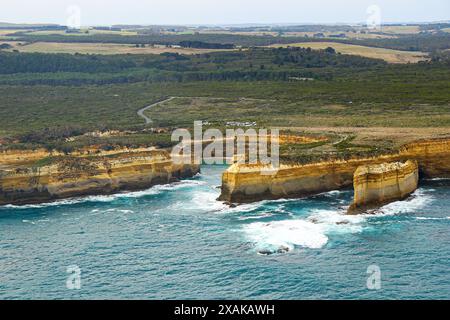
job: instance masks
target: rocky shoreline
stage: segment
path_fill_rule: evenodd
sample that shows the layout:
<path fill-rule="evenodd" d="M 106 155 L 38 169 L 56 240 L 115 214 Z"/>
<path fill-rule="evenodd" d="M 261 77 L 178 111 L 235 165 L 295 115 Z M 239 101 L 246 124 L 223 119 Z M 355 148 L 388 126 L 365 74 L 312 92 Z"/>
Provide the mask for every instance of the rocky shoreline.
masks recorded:
<path fill-rule="evenodd" d="M 313 163 L 302 165 L 282 165 L 274 175 L 262 175 L 261 170 L 266 168 L 255 165 L 233 165 L 223 174 L 221 195 L 219 199 L 230 203 L 247 203 L 265 200 L 272 200 L 286 198 L 298 198 L 335 190 L 351 187 L 354 182 L 354 174 L 359 167 L 367 165 L 379 165 L 385 163 L 404 161 L 417 161 L 421 178 L 450 178 L 450 138 L 419 141 L 405 145 L 396 153 L 370 158 L 356 158 L 347 160 Z"/>
<path fill-rule="evenodd" d="M 40 203 L 75 197 L 93 195 L 106 195 L 126 191 L 135 191 L 149 188 L 155 185 L 165 184 L 191 177 L 200 172 L 200 165 L 175 165 L 168 152 L 152 148 L 124 149 L 108 151 L 91 148 L 70 154 L 39 150 L 9 151 L 0 153 L 0 205 L 12 204 L 17 205 Z M 423 178 L 450 178 L 450 138 L 419 141 L 405 145 L 397 153 L 371 158 L 355 158 L 347 160 L 313 163 L 302 165 L 282 165 L 277 172 L 271 175 L 261 175 L 261 165 L 233 165 L 223 173 L 221 194 L 218 200 L 234 204 L 286 198 L 298 198 L 355 186 L 355 202 L 353 207 L 357 207 L 365 196 L 361 193 L 359 181 L 367 180 L 367 174 L 362 178 L 356 174 L 368 166 L 378 166 L 389 163 L 402 162 L 417 163 L 418 177 Z M 387 189 L 391 188 L 387 172 L 382 172 L 377 183 L 385 184 Z M 406 197 L 409 191 L 399 193 L 388 199 L 381 199 L 378 204 Z M 375 192 L 365 185 L 364 193 Z M 396 179 L 399 171 L 395 171 Z M 386 190 L 378 190 L 381 194 Z"/>
<path fill-rule="evenodd" d="M 62 155 L 55 153 L 47 154 L 43 151 L 26 152 L 22 151 L 16 153 L 12 152 L 0 154 L 0 162 L 3 166 L 0 170 L 0 205 L 14 204 L 19 205 L 40 203 L 75 197 L 93 195 L 106 195 L 124 191 L 135 191 L 145 189 L 157 185 L 171 183 L 185 178 L 189 178 L 200 172 L 200 167 L 195 165 L 179 165 L 174 163 L 167 152 L 161 150 L 141 149 L 125 149 L 108 152 L 103 152 L 99 150 L 92 150 L 69 155 Z M 31 164 L 25 162 L 32 160 Z"/>

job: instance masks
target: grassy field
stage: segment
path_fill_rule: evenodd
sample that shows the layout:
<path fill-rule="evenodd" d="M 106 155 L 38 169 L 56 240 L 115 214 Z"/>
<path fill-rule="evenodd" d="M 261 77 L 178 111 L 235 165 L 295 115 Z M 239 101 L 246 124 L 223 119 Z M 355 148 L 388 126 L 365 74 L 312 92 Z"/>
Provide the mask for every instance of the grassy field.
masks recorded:
<path fill-rule="evenodd" d="M 233 31 L 218 29 L 207 29 L 209 30 L 205 30 L 195 31 L 191 30 L 179 32 L 169 32 L 167 31 L 162 33 L 169 34 L 174 34 L 183 35 L 189 34 L 193 35 L 197 32 L 200 34 L 213 34 L 211 35 L 218 34 L 238 35 L 249 36 L 269 36 L 276 37 L 278 34 L 278 32 L 264 31 Z"/>
<path fill-rule="evenodd" d="M 372 102 L 368 95 L 366 102 L 357 101 L 344 103 L 348 91 L 338 97 L 339 88 L 333 89 L 322 84 L 260 82 L 256 83 L 229 83 L 211 82 L 213 83 L 159 84 L 142 84 L 72 87 L 23 86 L 17 87 L 0 87 L 0 95 L 3 101 L 0 111 L 0 148 L 2 140 L 8 141 L 7 146 L 14 148 L 24 148 L 49 147 L 64 151 L 89 145 L 170 146 L 170 133 L 174 127 L 192 127 L 194 121 L 202 120 L 217 128 L 233 128 L 244 122 L 255 122 L 257 127 L 275 127 L 298 134 L 310 134 L 330 137 L 326 143 L 306 145 L 289 144 L 282 147 L 281 152 L 283 161 L 304 162 L 328 154 L 336 154 L 344 157 L 350 154 L 372 154 L 392 150 L 404 143 L 421 138 L 446 136 L 450 135 L 450 103 L 440 104 L 395 102 L 386 97 L 386 102 Z M 133 130 L 137 133 L 98 138 L 82 136 L 68 142 L 63 134 L 60 138 L 49 138 L 56 132 L 86 132 L 105 129 Z M 170 96 L 179 96 L 169 102 L 160 104 L 145 113 L 155 122 L 146 126 L 144 120 L 136 114 L 139 109 Z M 159 135 L 141 131 L 152 127 L 162 127 L 167 129 Z M 380 90 L 375 95 L 388 97 L 396 94 L 389 90 Z"/>
<path fill-rule="evenodd" d="M 262 125 L 274 125 L 290 127 L 315 126 L 350 127 L 354 126 L 367 127 L 450 127 L 450 103 L 448 95 L 448 82 L 436 75 L 433 80 L 423 81 L 418 75 L 416 82 L 408 83 L 391 80 L 385 76 L 378 80 L 364 81 L 359 78 L 334 81 L 288 82 L 230 82 L 144 83 L 113 85 L 64 87 L 60 86 L 0 86 L 2 105 L 0 109 L 0 129 L 10 133 L 17 133 L 43 129 L 49 127 L 75 125 L 93 129 L 107 126 L 113 128 L 144 127 L 144 121 L 135 113 L 140 109 L 163 98 L 172 96 L 185 97 L 157 107 L 147 112 L 157 126 L 191 126 L 194 120 L 207 120 L 222 125 L 229 121 L 255 121 Z"/>
<path fill-rule="evenodd" d="M 313 49 L 323 49 L 330 47 L 343 54 L 364 56 L 365 57 L 377 59 L 382 59 L 390 63 L 416 63 L 427 59 L 427 54 L 422 52 L 412 52 L 370 47 L 348 44 L 329 42 L 306 42 L 302 43 L 296 43 L 285 45 L 273 45 L 270 47 L 285 47 L 289 46 L 294 47 L 301 47 L 305 48 L 309 47 Z"/>
<path fill-rule="evenodd" d="M 314 27 L 303 26 L 303 28 L 293 26 L 292 28 L 287 27 L 280 29 L 282 31 L 281 35 L 286 36 L 305 37 L 303 36 L 313 37 L 318 33 L 320 33 L 327 37 L 344 34 L 345 38 L 352 39 L 397 38 L 396 37 L 404 35 L 415 35 L 421 32 L 421 27 L 418 25 L 397 25 L 393 26 L 389 25 L 384 25 L 378 29 L 369 29 L 364 26 L 349 26 L 343 25 L 330 28 L 330 26 Z M 188 30 L 177 32 L 166 31 L 167 34 L 193 34 L 196 32 L 204 34 L 230 34 L 252 36 L 271 36 L 275 37 L 280 35 L 280 32 L 267 27 L 262 30 L 258 30 L 258 28 L 251 28 L 239 30 L 233 30 L 217 28 L 211 28 L 199 30 Z M 296 29 L 304 29 L 302 30 L 294 30 Z"/>
<path fill-rule="evenodd" d="M 370 30 L 366 28 L 356 27 L 351 31 L 347 30 L 350 28 L 342 28 L 336 27 L 336 29 L 332 31 L 283 31 L 281 34 L 284 37 L 313 37 L 320 32 L 324 37 L 328 37 L 339 34 L 344 34 L 346 39 L 370 39 L 395 38 L 399 35 L 411 34 L 415 34 L 419 33 L 420 29 L 418 26 L 384 26 L 379 30 Z M 193 34 L 197 32 L 201 34 L 230 34 L 248 36 L 270 36 L 275 37 L 279 36 L 281 32 L 271 31 L 259 31 L 255 30 L 251 31 L 238 31 L 218 29 L 207 29 L 205 30 L 195 31 L 191 30 L 179 32 L 163 32 L 167 34 Z"/>
<path fill-rule="evenodd" d="M 22 30 L 16 30 L 4 29 L 0 29 L 0 42 L 3 39 L 7 40 L 12 38 L 11 37 L 7 35 L 20 31 L 24 31 Z"/>
<path fill-rule="evenodd" d="M 22 30 L 6 29 L 5 29 L 0 29 L 0 36 L 3 36 L 17 32 L 21 31 L 20 32 L 24 31 Z"/>
<path fill-rule="evenodd" d="M 394 35 L 390 35 L 371 32 L 366 31 L 365 33 L 353 32 L 342 31 L 339 31 L 335 32 L 321 32 L 323 33 L 325 37 L 329 37 L 333 35 L 340 34 L 345 34 L 345 38 L 350 39 L 384 39 L 393 38 L 397 37 Z M 305 37 L 303 36 L 313 37 L 317 33 L 315 32 L 285 32 L 282 36 L 289 37 Z"/>
<path fill-rule="evenodd" d="M 7 141 L 6 146 L 14 148 L 32 148 L 41 147 L 71 150 L 88 145 L 170 146 L 170 132 L 177 127 L 191 128 L 194 121 L 203 120 L 218 128 L 235 127 L 237 122 L 255 122 L 257 127 L 277 127 L 300 134 L 318 134 L 330 137 L 329 143 L 305 145 L 288 144 L 282 147 L 282 158 L 286 161 L 301 162 L 319 158 L 326 154 L 334 154 L 344 157 L 357 152 L 371 154 L 391 150 L 400 144 L 420 138 L 450 135 L 450 102 L 445 93 L 449 86 L 437 78 L 414 84 L 402 83 L 384 85 L 387 79 L 372 82 L 348 79 L 347 81 L 277 82 L 201 82 L 179 83 L 145 83 L 93 86 L 0 86 L 2 101 L 0 112 L 0 148 L 3 141 Z M 65 137 L 86 132 L 105 129 L 132 130 L 137 133 L 103 138 L 81 137 L 68 142 Z M 139 109 L 172 96 L 179 97 L 148 110 L 146 114 L 155 122 L 149 126 L 137 113 Z M 161 135 L 141 131 L 153 127 L 167 128 Z"/>
<path fill-rule="evenodd" d="M 3 43 L 10 43 L 14 48 L 5 51 L 19 50 L 21 52 L 59 53 L 66 53 L 73 54 L 77 53 L 86 54 L 147 54 L 158 54 L 168 52 L 184 54 L 188 55 L 229 50 L 183 48 L 174 48 L 163 46 L 147 46 L 143 48 L 132 45 L 126 44 L 91 43 L 62 43 L 42 42 L 38 42 L 25 45 L 19 45 L 19 42 L 8 42 L 4 41 Z"/>
<path fill-rule="evenodd" d="M 108 30 L 84 29 L 81 29 L 79 33 L 68 33 L 67 34 L 65 30 L 49 30 L 35 31 L 29 32 L 26 34 L 35 35 L 52 35 L 54 34 L 72 36 L 89 35 L 108 34 L 112 34 L 124 36 L 133 36 L 139 34 L 135 31 L 130 31 L 124 30 L 120 31 Z"/>
<path fill-rule="evenodd" d="M 371 39 L 390 38 L 394 38 L 394 35 L 390 35 L 375 33 L 359 33 L 343 31 L 338 30 L 334 32 L 322 32 L 325 37 L 329 37 L 331 35 L 341 34 L 345 34 L 345 38 L 350 39 Z M 276 37 L 280 35 L 280 32 L 268 31 L 238 31 L 216 30 L 204 30 L 199 33 L 206 34 L 229 34 L 249 36 L 269 36 Z M 312 38 L 318 32 L 302 32 L 288 31 L 281 34 L 284 37 L 303 37 L 307 36 Z"/>
<path fill-rule="evenodd" d="M 382 26 L 381 31 L 381 32 L 385 33 L 394 34 L 418 34 L 420 31 L 420 27 L 417 25 L 413 25 L 415 26 Z"/>
<path fill-rule="evenodd" d="M 407 107 L 400 106 L 396 107 L 388 104 L 377 104 L 367 103 L 356 106 L 352 104 L 319 104 L 319 102 L 296 100 L 281 100 L 247 99 L 244 97 L 236 99 L 201 98 L 178 98 L 151 109 L 146 113 L 160 126 L 189 126 L 196 120 L 203 120 L 221 127 L 226 126 L 227 122 L 237 121 L 242 122 L 254 122 L 262 126 L 305 127 L 313 126 L 336 127 L 427 127 L 450 126 L 450 106 L 415 105 Z"/>
<path fill-rule="evenodd" d="M 437 138 L 450 135 L 450 127 L 426 127 L 407 128 L 401 127 L 356 127 L 312 127 L 290 127 L 288 129 L 294 132 L 322 133 L 333 134 L 340 136 L 354 136 L 353 143 L 360 145 L 393 145 L 394 147 L 398 147 L 412 141 L 420 139 Z M 288 128 L 280 128 L 284 130 Z"/>

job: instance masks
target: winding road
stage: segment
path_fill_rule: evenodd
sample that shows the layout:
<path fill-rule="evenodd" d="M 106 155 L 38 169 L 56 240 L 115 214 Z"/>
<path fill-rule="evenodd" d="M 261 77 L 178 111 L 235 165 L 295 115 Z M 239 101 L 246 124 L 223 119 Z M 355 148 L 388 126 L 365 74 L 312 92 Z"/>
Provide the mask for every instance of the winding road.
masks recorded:
<path fill-rule="evenodd" d="M 145 111 L 146 111 L 158 105 L 163 103 L 168 102 L 178 97 L 171 97 L 164 100 L 159 101 L 151 105 L 145 107 L 137 111 L 138 116 L 142 117 L 145 121 L 146 122 L 145 124 L 147 125 L 153 123 L 153 120 L 147 116 L 145 115 Z"/>

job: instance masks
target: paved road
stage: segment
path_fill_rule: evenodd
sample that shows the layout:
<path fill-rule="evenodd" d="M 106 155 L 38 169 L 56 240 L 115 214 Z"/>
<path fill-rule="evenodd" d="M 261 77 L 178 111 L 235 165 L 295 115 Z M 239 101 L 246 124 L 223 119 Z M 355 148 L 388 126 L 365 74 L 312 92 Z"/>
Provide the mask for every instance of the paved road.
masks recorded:
<path fill-rule="evenodd" d="M 160 101 L 148 106 L 141 109 L 137 112 L 138 116 L 142 117 L 145 120 L 146 124 L 150 124 L 153 123 L 153 120 L 144 114 L 145 112 L 146 111 L 158 105 L 163 103 L 168 102 L 176 98 L 177 97 L 170 97 L 170 98 Z"/>

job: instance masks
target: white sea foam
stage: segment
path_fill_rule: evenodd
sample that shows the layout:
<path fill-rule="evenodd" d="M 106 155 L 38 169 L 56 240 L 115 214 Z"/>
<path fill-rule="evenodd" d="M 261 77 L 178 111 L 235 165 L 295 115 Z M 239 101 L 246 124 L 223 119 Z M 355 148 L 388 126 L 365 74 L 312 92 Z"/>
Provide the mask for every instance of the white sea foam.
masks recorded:
<path fill-rule="evenodd" d="M 255 216 L 243 216 L 238 218 L 238 220 L 244 221 L 249 220 L 256 220 L 270 217 L 274 216 L 274 214 L 269 212 L 263 212 Z"/>
<path fill-rule="evenodd" d="M 411 197 L 403 201 L 394 202 L 384 206 L 379 209 L 360 215 L 346 215 L 346 206 L 338 210 L 331 210 L 313 209 L 305 219 L 297 219 L 271 222 L 267 223 L 257 222 L 251 223 L 243 227 L 244 232 L 249 241 L 253 242 L 258 250 L 268 250 L 272 252 L 276 251 L 280 248 L 285 247 L 291 249 L 296 246 L 312 248 L 321 248 L 327 243 L 328 237 L 334 234 L 351 234 L 363 232 L 369 225 L 371 219 L 385 216 L 416 212 L 430 204 L 434 199 L 430 189 L 419 189 L 413 193 Z M 227 209 L 227 212 L 243 212 L 260 209 L 270 201 L 263 201 L 245 207 L 241 206 Z M 240 220 L 260 219 L 274 215 L 275 211 L 263 211 L 257 215 L 248 217 L 243 216 Z M 343 191 L 332 191 L 323 194 L 334 197 Z"/>
<path fill-rule="evenodd" d="M 238 205 L 234 207 L 231 207 L 227 205 L 224 205 L 224 206 L 220 212 L 220 213 L 224 214 L 241 213 L 245 213 L 249 212 L 254 211 L 262 207 L 266 204 L 266 201 L 260 201 L 262 202 L 258 202 L 247 204 Z"/>
<path fill-rule="evenodd" d="M 219 212 L 224 214 L 241 213 L 246 213 L 250 212 L 255 211 L 269 204 L 279 204 L 297 201 L 300 201 L 300 199 L 278 199 L 276 200 L 265 200 L 257 202 L 245 204 L 241 204 L 237 205 L 234 207 L 230 207 L 229 205 L 223 206 L 222 210 Z M 279 208 L 275 210 L 280 213 L 285 213 L 285 211 L 281 208 Z"/>
<path fill-rule="evenodd" d="M 192 180 L 186 180 L 184 181 L 178 182 L 166 185 L 157 185 L 145 190 L 139 191 L 130 192 L 126 192 L 109 195 L 100 195 L 81 197 L 59 200 L 52 202 L 44 203 L 40 204 L 20 205 L 6 205 L 2 208 L 23 209 L 29 209 L 44 208 L 58 206 L 62 206 L 71 205 L 88 202 L 111 202 L 118 199 L 125 198 L 139 198 L 150 195 L 154 195 L 159 194 L 163 192 L 167 192 L 174 191 L 184 188 L 206 184 L 202 181 Z"/>
<path fill-rule="evenodd" d="M 257 249 L 273 250 L 282 247 L 293 249 L 295 245 L 315 249 L 323 247 L 328 241 L 328 235 L 338 233 L 358 233 L 363 231 L 363 225 L 366 220 L 365 216 L 347 216 L 343 210 L 321 210 L 317 209 L 311 211 L 311 214 L 305 219 L 301 219 L 278 221 L 267 223 L 257 222 L 244 226 L 244 230 L 249 240 L 255 243 Z"/>
<path fill-rule="evenodd" d="M 340 190 L 333 190 L 328 192 L 327 192 L 319 194 L 319 195 L 323 195 L 329 197 L 335 197 L 341 194 L 342 193 L 344 192 Z"/>
<path fill-rule="evenodd" d="M 324 229 L 327 234 L 334 233 L 358 233 L 363 231 L 363 225 L 366 221 L 366 216 L 351 215 L 347 215 L 345 210 L 336 211 L 332 210 L 313 210 L 310 216 L 306 219 L 309 221 L 323 226 Z"/>
<path fill-rule="evenodd" d="M 450 216 L 448 217 L 414 217 L 418 220 L 450 220 Z"/>
<path fill-rule="evenodd" d="M 391 215 L 410 213 L 412 213 L 425 207 L 431 203 L 435 199 L 432 195 L 428 193 L 431 189 L 426 192 L 422 189 L 418 189 L 412 194 L 410 198 L 406 199 L 407 200 L 393 202 L 384 206 L 374 212 L 378 214 Z"/>
<path fill-rule="evenodd" d="M 43 208 L 55 206 L 68 205 L 84 202 L 81 199 L 75 198 L 71 199 L 59 200 L 57 201 L 39 204 L 19 205 L 5 205 L 0 207 L 0 208 L 17 209 L 26 209 Z"/>
<path fill-rule="evenodd" d="M 209 191 L 196 191 L 193 195 L 191 199 L 186 205 L 194 209 L 198 209 L 202 211 L 212 212 L 224 210 L 227 206 L 223 203 L 216 199 L 220 196 L 214 189 Z"/>
<path fill-rule="evenodd" d="M 260 201 L 263 203 L 285 203 L 299 201 L 302 199 L 300 198 L 282 198 L 280 199 L 272 200 L 268 200 Z"/>
<path fill-rule="evenodd" d="M 169 210 L 177 212 L 179 211 L 190 210 L 202 213 L 209 212 L 220 212 L 227 209 L 229 207 L 222 202 L 216 200 L 220 195 L 217 189 L 209 188 L 203 188 L 191 193 L 189 199 L 181 199 L 171 204 L 168 208 Z"/>
<path fill-rule="evenodd" d="M 319 225 L 303 220 L 287 220 L 268 223 L 256 222 L 244 226 L 244 231 L 250 241 L 254 242 L 258 250 L 277 250 L 285 247 L 292 251 L 295 246 L 299 246 L 311 248 L 321 248 L 328 242 L 328 238 L 325 234 L 323 226 Z"/>
<path fill-rule="evenodd" d="M 344 210 L 321 210 L 317 209 L 311 211 L 310 215 L 305 219 L 297 219 L 269 222 L 270 223 L 256 222 L 244 226 L 243 229 L 249 241 L 253 242 L 257 250 L 267 250 L 273 252 L 285 247 L 291 250 L 296 246 L 305 247 L 313 249 L 321 248 L 327 244 L 329 235 L 347 233 L 358 233 L 363 231 L 364 225 L 366 218 L 363 216 L 346 216 Z"/>
<path fill-rule="evenodd" d="M 126 214 L 131 214 L 135 212 L 132 210 L 119 210 L 119 212 Z"/>

